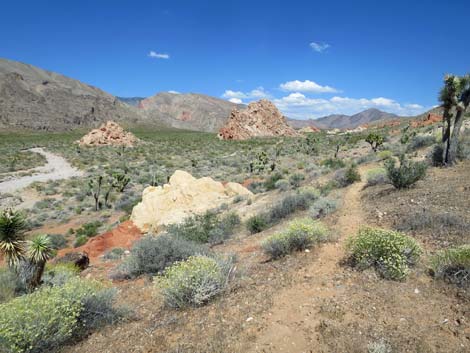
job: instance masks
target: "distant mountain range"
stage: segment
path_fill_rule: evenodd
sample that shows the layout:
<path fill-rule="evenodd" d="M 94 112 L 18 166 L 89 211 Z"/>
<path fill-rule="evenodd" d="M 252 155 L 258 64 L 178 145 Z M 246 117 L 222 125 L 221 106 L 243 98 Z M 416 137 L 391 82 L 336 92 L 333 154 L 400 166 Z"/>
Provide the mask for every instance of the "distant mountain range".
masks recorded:
<path fill-rule="evenodd" d="M 41 69 L 34 66 L 0 58 L 0 129 L 28 129 L 58 131 L 70 130 L 79 127 L 95 127 L 108 120 L 117 121 L 126 127 L 140 126 L 166 127 L 198 131 L 217 132 L 224 124 L 234 108 L 240 109 L 246 106 L 210 96 L 192 93 L 184 94 L 165 92 L 149 97 L 116 97 L 97 88 L 59 74 Z M 288 119 L 288 123 L 296 129 L 311 125 L 324 129 L 339 128 L 353 128 L 360 125 L 401 118 L 394 114 L 386 113 L 376 109 L 369 109 L 353 115 L 331 115 L 317 119 L 302 120 Z"/>
<path fill-rule="evenodd" d="M 364 124 L 370 124 L 375 122 L 399 119 L 400 116 L 393 114 L 384 112 L 377 109 L 372 108 L 353 115 L 342 115 L 340 114 L 330 115 L 316 119 L 300 120 L 288 119 L 289 124 L 296 128 L 301 128 L 312 125 L 322 129 L 326 129 L 339 128 L 339 129 L 354 128 Z"/>

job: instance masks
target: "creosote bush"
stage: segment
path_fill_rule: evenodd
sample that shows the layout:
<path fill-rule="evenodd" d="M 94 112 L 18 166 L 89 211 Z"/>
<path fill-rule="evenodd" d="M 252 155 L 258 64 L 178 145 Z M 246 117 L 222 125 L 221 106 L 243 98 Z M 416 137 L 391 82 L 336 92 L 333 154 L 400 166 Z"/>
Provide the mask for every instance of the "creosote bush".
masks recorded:
<path fill-rule="evenodd" d="M 97 282 L 78 279 L 74 279 L 60 287 L 44 287 L 32 293 L 14 299 L 0 306 L 0 346 L 4 352 L 13 353 L 23 353 L 50 352 L 71 339 L 82 337 L 91 330 L 108 323 L 112 323 L 120 318 L 121 312 L 113 307 L 113 303 L 115 292 L 112 288 L 107 288 Z"/>
<path fill-rule="evenodd" d="M 375 228 L 367 228 L 361 228 L 356 236 L 349 238 L 346 246 L 349 254 L 352 265 L 362 270 L 370 267 L 374 267 L 378 273 L 387 279 L 398 280 L 403 280 L 409 272 L 409 267 L 414 265 L 418 260 L 422 252 L 418 244 L 414 239 L 399 232 Z"/>
<path fill-rule="evenodd" d="M 168 267 L 162 275 L 155 277 L 155 284 L 163 297 L 165 305 L 172 308 L 180 308 L 188 306 L 200 306 L 205 304 L 211 299 L 224 291 L 229 281 L 234 270 L 233 264 L 231 260 L 226 260 L 216 259 L 205 256 L 192 256 L 185 261 L 176 263 L 170 267 Z"/>
<path fill-rule="evenodd" d="M 262 247 L 265 253 L 269 255 L 273 259 L 277 259 L 295 251 L 300 251 L 327 240 L 328 238 L 328 230 L 324 225 L 317 221 L 307 218 L 295 220 L 289 224 L 288 228 L 285 232 L 276 234 L 268 238 L 262 243 Z"/>
<path fill-rule="evenodd" d="M 336 171 L 333 178 L 337 185 L 341 187 L 345 187 L 354 183 L 361 180 L 361 178 L 356 166 L 355 165 L 351 165 L 346 168 L 340 169 Z"/>
<path fill-rule="evenodd" d="M 240 218 L 235 212 L 231 212 L 221 217 L 213 212 L 209 211 L 201 215 L 197 215 L 187 218 L 181 223 L 168 226 L 167 232 L 171 235 L 200 243 L 208 243 L 215 244 L 220 243 L 232 236 L 236 227 L 240 224 Z"/>
<path fill-rule="evenodd" d="M 385 168 L 387 172 L 387 176 L 393 186 L 398 189 L 408 188 L 418 181 L 424 178 L 426 174 L 427 166 L 425 162 L 416 162 L 406 159 L 405 155 L 401 155 L 400 159 L 400 163 L 398 167 L 397 167 L 394 159 L 390 159 L 385 162 Z"/>
<path fill-rule="evenodd" d="M 313 218 L 320 218 L 325 216 L 333 212 L 337 209 L 338 205 L 338 201 L 325 197 L 321 197 L 315 201 L 314 202 L 310 207 L 309 210 L 310 216 Z"/>
<path fill-rule="evenodd" d="M 431 262 L 433 273 L 436 278 L 443 279 L 449 282 L 465 287 L 470 286 L 470 245 L 463 245 L 461 246 L 442 250 L 432 257 Z"/>

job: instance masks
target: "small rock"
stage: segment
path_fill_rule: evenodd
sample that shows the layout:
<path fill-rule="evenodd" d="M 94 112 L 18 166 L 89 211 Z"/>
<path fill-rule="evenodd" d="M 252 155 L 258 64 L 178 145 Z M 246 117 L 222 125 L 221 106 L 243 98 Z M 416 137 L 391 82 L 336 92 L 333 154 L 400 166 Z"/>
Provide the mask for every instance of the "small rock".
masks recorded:
<path fill-rule="evenodd" d="M 253 320 L 253 317 L 248 317 L 246 320 L 246 322 L 249 322 Z"/>

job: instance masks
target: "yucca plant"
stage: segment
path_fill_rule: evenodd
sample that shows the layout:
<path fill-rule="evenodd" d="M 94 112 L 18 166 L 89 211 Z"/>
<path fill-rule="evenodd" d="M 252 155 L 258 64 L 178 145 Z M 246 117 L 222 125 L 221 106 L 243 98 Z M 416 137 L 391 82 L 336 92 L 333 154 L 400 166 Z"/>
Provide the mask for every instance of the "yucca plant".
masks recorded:
<path fill-rule="evenodd" d="M 53 247 L 50 239 L 48 235 L 42 234 L 37 236 L 28 242 L 27 259 L 33 267 L 33 271 L 31 279 L 29 281 L 29 288 L 36 288 L 40 284 L 41 280 L 44 270 L 46 262 L 52 257 L 53 253 Z"/>
<path fill-rule="evenodd" d="M 22 214 L 7 207 L 0 215 L 0 252 L 3 253 L 10 268 L 14 267 L 24 256 L 26 251 L 25 247 L 24 234 L 26 227 L 24 218 Z"/>

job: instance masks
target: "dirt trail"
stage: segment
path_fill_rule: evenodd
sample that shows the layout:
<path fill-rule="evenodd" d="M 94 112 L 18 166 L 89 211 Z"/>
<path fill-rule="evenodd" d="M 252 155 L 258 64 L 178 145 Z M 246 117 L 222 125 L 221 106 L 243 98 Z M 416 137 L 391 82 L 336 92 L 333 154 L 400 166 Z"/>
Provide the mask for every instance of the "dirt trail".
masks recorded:
<path fill-rule="evenodd" d="M 70 165 L 67 160 L 60 156 L 46 151 L 42 148 L 33 148 L 29 150 L 44 155 L 47 160 L 47 165 L 33 169 L 35 174 L 22 177 L 14 177 L 14 178 L 0 183 L 0 193 L 11 193 L 24 188 L 37 181 L 42 182 L 53 180 L 66 179 L 84 174 Z"/>
<path fill-rule="evenodd" d="M 360 192 L 365 183 L 359 182 L 349 187 L 345 194 L 340 216 L 333 230 L 338 238 L 337 242 L 327 243 L 312 255 L 316 257 L 308 267 L 303 270 L 303 281 L 279 293 L 274 299 L 272 310 L 264 315 L 262 319 L 264 327 L 261 331 L 255 343 L 251 348 L 250 352 L 316 352 L 316 343 L 318 339 L 318 334 L 316 328 L 320 323 L 321 317 L 318 313 L 319 309 L 317 304 L 321 300 L 343 294 L 346 286 L 335 279 L 336 275 L 341 272 L 339 263 L 344 255 L 343 243 L 347 236 L 356 232 L 360 226 L 364 224 L 364 219 L 360 203 Z M 361 167 L 360 172 L 363 180 L 365 169 Z"/>

